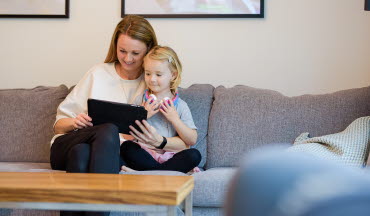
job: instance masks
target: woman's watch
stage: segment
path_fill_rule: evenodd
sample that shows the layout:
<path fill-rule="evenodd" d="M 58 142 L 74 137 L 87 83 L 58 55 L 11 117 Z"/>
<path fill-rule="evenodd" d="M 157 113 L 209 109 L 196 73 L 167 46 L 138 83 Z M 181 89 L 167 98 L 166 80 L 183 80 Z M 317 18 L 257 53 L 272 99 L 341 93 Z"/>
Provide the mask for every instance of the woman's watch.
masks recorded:
<path fill-rule="evenodd" d="M 165 138 L 163 135 L 163 140 L 161 144 L 157 147 L 156 148 L 158 149 L 162 149 L 166 146 L 167 142 L 166 136 Z"/>

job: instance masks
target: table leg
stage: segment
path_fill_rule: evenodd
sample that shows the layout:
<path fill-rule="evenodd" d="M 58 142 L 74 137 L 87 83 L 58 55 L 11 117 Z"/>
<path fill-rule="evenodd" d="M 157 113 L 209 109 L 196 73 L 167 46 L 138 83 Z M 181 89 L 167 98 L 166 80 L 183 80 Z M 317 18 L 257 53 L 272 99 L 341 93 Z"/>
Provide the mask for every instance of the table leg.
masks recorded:
<path fill-rule="evenodd" d="M 176 216 L 177 215 L 177 211 L 176 206 L 168 206 L 168 208 L 167 215 L 170 216 Z"/>
<path fill-rule="evenodd" d="M 192 216 L 192 212 L 193 202 L 192 198 L 193 200 L 193 192 L 192 192 L 186 197 L 185 202 L 185 216 Z"/>

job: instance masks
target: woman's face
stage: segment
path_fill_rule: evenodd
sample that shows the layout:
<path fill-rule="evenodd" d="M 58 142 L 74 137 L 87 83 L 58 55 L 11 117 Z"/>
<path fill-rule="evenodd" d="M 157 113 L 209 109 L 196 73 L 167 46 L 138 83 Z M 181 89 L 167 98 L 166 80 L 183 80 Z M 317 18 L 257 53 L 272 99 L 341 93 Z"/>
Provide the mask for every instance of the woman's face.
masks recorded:
<path fill-rule="evenodd" d="M 147 48 L 146 44 L 141 41 L 133 39 L 131 37 L 124 34 L 120 34 L 117 41 L 117 57 L 119 62 L 121 66 L 122 71 L 128 73 L 140 73 L 142 68 L 143 60 L 143 59 L 147 52 Z"/>

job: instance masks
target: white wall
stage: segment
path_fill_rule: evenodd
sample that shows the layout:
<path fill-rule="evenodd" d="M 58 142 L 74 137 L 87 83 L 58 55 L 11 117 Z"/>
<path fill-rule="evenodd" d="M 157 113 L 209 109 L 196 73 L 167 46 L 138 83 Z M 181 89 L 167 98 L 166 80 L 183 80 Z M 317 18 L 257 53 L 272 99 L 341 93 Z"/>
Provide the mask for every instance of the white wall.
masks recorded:
<path fill-rule="evenodd" d="M 160 44 L 172 46 L 178 53 L 184 65 L 184 77 L 182 86 L 186 87 L 194 83 L 209 83 L 215 86 L 222 85 L 229 87 L 239 84 L 276 90 L 288 95 L 312 94 L 325 93 L 345 89 L 370 85 L 370 13 L 363 10 L 365 0 L 265 0 L 265 19 L 149 19 L 156 31 Z M 71 0 L 70 19 L 0 19 L 0 88 L 30 88 L 39 85 L 53 86 L 63 84 L 70 86 L 76 83 L 91 66 L 104 60 L 114 27 L 120 19 L 120 0 L 100 1 L 102 0 L 77 1 Z"/>

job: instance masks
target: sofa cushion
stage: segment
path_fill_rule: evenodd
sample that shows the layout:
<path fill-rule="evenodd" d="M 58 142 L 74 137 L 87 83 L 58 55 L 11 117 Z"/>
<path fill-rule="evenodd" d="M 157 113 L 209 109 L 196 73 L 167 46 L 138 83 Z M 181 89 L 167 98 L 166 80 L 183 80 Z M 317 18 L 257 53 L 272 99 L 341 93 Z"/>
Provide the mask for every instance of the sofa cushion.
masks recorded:
<path fill-rule="evenodd" d="M 0 121 L 1 125 L 0 136 L 0 161 L 7 162 L 15 161 L 18 162 L 49 162 L 50 141 L 53 135 L 52 129 L 56 114 L 57 107 L 66 96 L 68 92 L 68 88 L 63 85 L 56 87 L 45 87 L 41 86 L 31 89 L 11 89 L 0 90 Z"/>
<path fill-rule="evenodd" d="M 202 172 L 194 173 L 193 175 L 195 183 L 193 194 L 193 205 L 200 207 L 223 207 L 226 192 L 227 192 L 231 178 L 233 177 L 236 172 L 237 168 L 213 168 Z"/>
<path fill-rule="evenodd" d="M 357 119 L 353 122 L 343 131 L 338 133 L 317 137 L 309 138 L 308 133 L 305 133 L 297 138 L 293 146 L 288 149 L 288 151 L 303 152 L 311 154 L 318 157 L 329 159 L 336 161 L 340 163 L 352 166 L 359 167 L 363 166 L 364 164 L 368 146 L 370 142 L 370 116 L 366 116 Z"/>
<path fill-rule="evenodd" d="M 202 168 L 206 162 L 207 154 L 207 146 L 208 126 L 208 122 L 213 100 L 213 95 L 214 87 L 208 84 L 195 84 L 187 88 L 180 88 L 179 93 L 180 97 L 187 103 L 191 111 L 194 122 L 197 128 L 198 137 L 196 145 L 194 147 L 199 150 L 202 156 L 202 159 L 199 165 Z"/>
<path fill-rule="evenodd" d="M 119 174 L 132 175 L 161 175 L 178 176 L 187 176 L 187 174 L 180 172 L 176 171 L 162 170 L 150 170 L 146 171 L 139 171 L 123 172 L 124 171 L 119 172 Z"/>
<path fill-rule="evenodd" d="M 292 143 L 297 136 L 303 132 L 309 131 L 312 136 L 320 136 L 339 132 L 345 129 L 351 122 L 360 117 L 370 115 L 370 87 L 359 88 L 340 91 L 328 94 L 316 95 L 305 95 L 293 97 L 287 97 L 275 91 L 255 88 L 244 86 L 236 86 L 232 88 L 227 88 L 220 86 L 215 89 L 214 94 L 214 101 L 209 122 L 208 153 L 206 168 L 225 166 L 235 166 L 243 154 L 257 147 L 272 143 L 282 143 L 287 142 Z"/>
<path fill-rule="evenodd" d="M 21 162 L 0 162 L 0 172 L 66 172 L 64 171 L 56 170 L 52 170 L 50 164 L 51 163 L 41 163 Z"/>
<path fill-rule="evenodd" d="M 0 216 L 60 216 L 60 212 L 55 210 L 38 210 L 20 209 L 0 209 Z"/>

